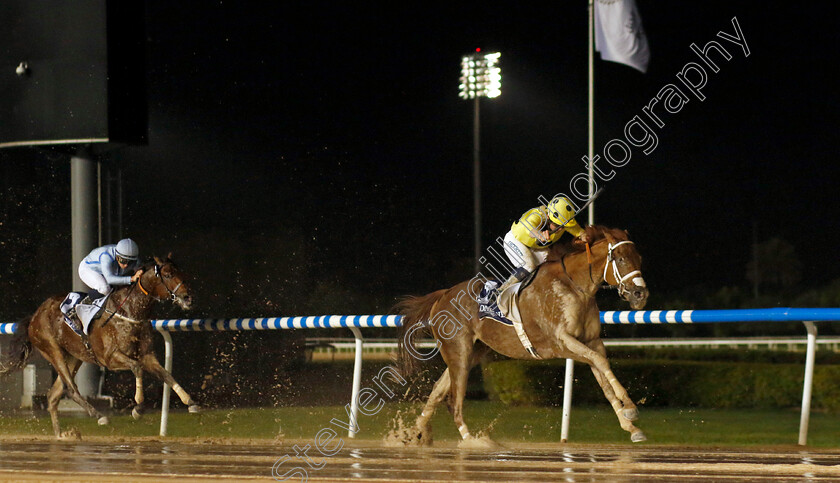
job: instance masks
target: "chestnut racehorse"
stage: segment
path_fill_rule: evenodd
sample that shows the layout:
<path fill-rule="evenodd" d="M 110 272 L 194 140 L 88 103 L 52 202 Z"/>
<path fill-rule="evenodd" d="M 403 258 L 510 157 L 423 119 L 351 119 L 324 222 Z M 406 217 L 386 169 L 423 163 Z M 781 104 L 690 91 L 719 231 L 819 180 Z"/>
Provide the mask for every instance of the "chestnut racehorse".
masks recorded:
<path fill-rule="evenodd" d="M 57 372 L 58 376 L 48 394 L 48 408 L 56 438 L 62 438 L 58 418 L 58 404 L 64 392 L 92 416 L 97 418 L 100 425 L 108 424 L 108 418 L 99 412 L 81 396 L 74 380 L 75 375 L 82 362 L 92 363 L 113 371 L 131 370 L 136 378 L 135 406 L 131 414 L 139 420 L 143 409 L 142 372 L 146 371 L 154 375 L 171 387 L 192 413 L 200 409 L 193 400 L 158 362 L 153 350 L 153 330 L 149 317 L 152 306 L 159 301 L 169 300 L 184 309 L 189 309 L 193 301 L 189 289 L 184 282 L 184 276 L 172 262 L 171 255 L 164 260 L 157 258 L 141 267 L 144 271 L 138 282 L 115 289 L 111 294 L 100 316 L 89 327 L 89 349 L 78 335 L 65 323 L 59 306 L 65 296 L 59 295 L 47 299 L 29 319 L 22 322 L 18 328 L 17 339 L 12 345 L 18 348 L 5 357 L 0 369 L 0 375 L 22 367 L 30 355 L 33 344 Z"/>
<path fill-rule="evenodd" d="M 605 283 L 618 289 L 619 295 L 635 309 L 643 308 L 649 295 L 640 271 L 641 257 L 625 231 L 595 225 L 585 228 L 592 249 L 578 241 L 551 246 L 549 256 L 520 294 L 519 307 L 523 328 L 536 353 L 536 357 L 526 350 L 513 328 L 488 318 L 479 319 L 475 296 L 484 284 L 480 275 L 469 281 L 419 297 L 408 297 L 396 306 L 403 317 L 400 332 L 399 363 L 405 375 L 416 372 L 419 360 L 431 358 L 432 352 L 419 352 L 413 347 L 417 332 L 428 331 L 437 341 L 438 349 L 448 368 L 437 381 L 410 435 L 408 443 L 431 444 L 430 420 L 436 407 L 448 396 L 454 420 L 464 441 L 472 438 L 462 413 L 469 371 L 490 349 L 514 359 L 536 359 L 569 358 L 588 364 L 617 415 L 621 427 L 630 433 L 632 442 L 645 441 L 645 434 L 631 422 L 638 418 L 638 409 L 611 370 L 601 338 L 600 318 L 594 295 Z"/>

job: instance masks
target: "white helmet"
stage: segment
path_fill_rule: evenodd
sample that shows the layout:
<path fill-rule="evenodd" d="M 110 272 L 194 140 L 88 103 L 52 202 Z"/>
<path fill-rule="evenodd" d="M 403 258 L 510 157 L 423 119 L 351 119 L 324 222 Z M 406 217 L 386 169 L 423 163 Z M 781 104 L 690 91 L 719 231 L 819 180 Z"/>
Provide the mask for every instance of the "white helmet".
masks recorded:
<path fill-rule="evenodd" d="M 139 255 L 139 246 L 132 240 L 128 238 L 119 241 L 116 246 L 115 251 L 118 262 L 124 261 L 124 263 L 132 262 L 137 260 Z"/>

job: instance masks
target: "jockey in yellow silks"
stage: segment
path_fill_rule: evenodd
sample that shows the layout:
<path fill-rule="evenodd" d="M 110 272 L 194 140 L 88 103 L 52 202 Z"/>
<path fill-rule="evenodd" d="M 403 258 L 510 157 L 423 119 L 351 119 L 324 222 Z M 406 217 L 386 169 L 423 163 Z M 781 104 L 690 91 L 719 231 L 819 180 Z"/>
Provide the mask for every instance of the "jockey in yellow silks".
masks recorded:
<path fill-rule="evenodd" d="M 505 252 L 515 268 L 508 280 L 498 290 L 498 294 L 513 284 L 522 280 L 546 260 L 550 246 L 560 239 L 563 233 L 567 232 L 585 242 L 587 241 L 585 231 L 574 218 L 575 211 L 568 199 L 564 197 L 554 197 L 547 206 L 540 206 L 527 211 L 516 221 L 512 224 L 511 229 L 504 237 L 504 248 Z"/>

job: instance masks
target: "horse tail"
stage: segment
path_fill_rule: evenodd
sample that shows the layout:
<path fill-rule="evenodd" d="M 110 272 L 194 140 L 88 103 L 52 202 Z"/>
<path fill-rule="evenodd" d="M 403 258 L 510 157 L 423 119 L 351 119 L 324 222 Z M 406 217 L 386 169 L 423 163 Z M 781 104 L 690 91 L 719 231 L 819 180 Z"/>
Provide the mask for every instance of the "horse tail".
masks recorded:
<path fill-rule="evenodd" d="M 427 354 L 420 354 L 415 347 L 415 340 L 418 333 L 429 327 L 429 320 L 434 306 L 448 290 L 442 289 L 423 296 L 408 296 L 401 300 L 395 307 L 396 312 L 403 316 L 401 326 L 398 332 L 398 354 L 397 363 L 403 375 L 407 376 L 416 373 L 419 368 L 419 362 L 430 358 L 437 353 L 437 349 Z"/>
<path fill-rule="evenodd" d="M 31 315 L 19 321 L 14 335 L 9 346 L 9 351 L 0 353 L 0 375 L 5 375 L 21 369 L 25 366 L 32 352 L 32 346 L 29 338 L 28 329 L 32 319 Z"/>

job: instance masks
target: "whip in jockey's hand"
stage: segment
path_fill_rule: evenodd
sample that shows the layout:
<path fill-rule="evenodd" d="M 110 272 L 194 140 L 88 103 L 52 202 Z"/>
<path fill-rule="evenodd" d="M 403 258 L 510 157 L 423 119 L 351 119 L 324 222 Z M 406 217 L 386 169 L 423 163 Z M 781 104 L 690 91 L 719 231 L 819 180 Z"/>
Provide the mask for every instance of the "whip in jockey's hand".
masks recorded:
<path fill-rule="evenodd" d="M 498 289 L 498 294 L 514 283 L 524 280 L 526 276 L 535 270 L 537 266 L 545 261 L 548 255 L 548 248 L 560 239 L 563 233 L 568 232 L 585 243 L 589 241 L 584 229 L 576 221 L 573 217 L 575 212 L 569 200 L 564 197 L 554 197 L 547 206 L 539 206 L 528 211 L 512 224 L 511 229 L 504 238 L 504 248 L 507 255 L 516 268 L 510 278 Z"/>

